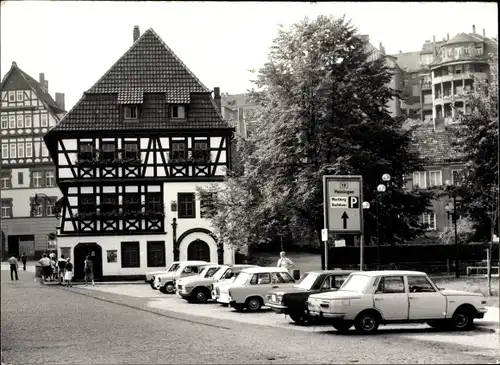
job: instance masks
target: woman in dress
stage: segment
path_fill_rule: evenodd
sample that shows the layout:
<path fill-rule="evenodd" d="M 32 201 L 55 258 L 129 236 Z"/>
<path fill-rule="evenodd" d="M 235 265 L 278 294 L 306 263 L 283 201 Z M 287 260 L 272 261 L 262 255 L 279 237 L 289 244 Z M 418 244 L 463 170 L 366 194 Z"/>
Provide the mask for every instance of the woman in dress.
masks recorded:
<path fill-rule="evenodd" d="M 66 264 L 64 277 L 65 283 L 64 285 L 69 286 L 67 287 L 72 287 L 72 283 L 71 282 L 73 275 L 73 265 L 71 262 L 70 258 L 68 256 L 67 260 L 67 264 Z"/>

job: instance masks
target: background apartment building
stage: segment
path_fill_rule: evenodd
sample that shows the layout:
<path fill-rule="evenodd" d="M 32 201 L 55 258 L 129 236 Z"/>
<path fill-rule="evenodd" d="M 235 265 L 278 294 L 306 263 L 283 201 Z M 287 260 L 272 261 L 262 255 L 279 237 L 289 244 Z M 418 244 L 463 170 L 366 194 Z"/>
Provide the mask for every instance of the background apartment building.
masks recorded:
<path fill-rule="evenodd" d="M 25 252 L 31 260 L 48 247 L 48 233 L 55 233 L 58 225 L 53 204 L 62 196 L 56 184 L 55 169 L 43 139 L 44 134 L 58 122 L 65 113 L 64 94 L 57 92 L 55 102 L 48 91 L 48 82 L 42 72 L 38 81 L 23 71 L 13 62 L 11 68 L 4 77 L 1 84 L 1 149 L 2 153 L 1 174 L 1 213 L 2 259 Z M 50 198 L 50 202 L 43 198 L 34 203 L 35 194 L 41 193 Z"/>

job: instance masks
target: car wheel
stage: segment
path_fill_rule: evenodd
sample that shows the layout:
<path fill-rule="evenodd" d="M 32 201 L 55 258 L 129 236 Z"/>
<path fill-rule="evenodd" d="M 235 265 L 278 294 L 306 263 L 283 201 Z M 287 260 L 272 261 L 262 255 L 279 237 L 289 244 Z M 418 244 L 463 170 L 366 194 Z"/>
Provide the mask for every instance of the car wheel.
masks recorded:
<path fill-rule="evenodd" d="M 163 292 L 167 294 L 173 294 L 175 291 L 175 286 L 174 284 L 170 282 L 171 283 L 166 283 L 163 287 Z"/>
<path fill-rule="evenodd" d="M 333 323 L 332 321 L 332 326 L 340 333 L 344 334 L 347 333 L 352 326 L 353 323 L 350 321 L 334 321 Z"/>
<path fill-rule="evenodd" d="M 197 302 L 203 303 L 208 302 L 206 301 L 210 298 L 207 295 L 206 291 L 202 290 L 196 290 L 193 294 L 193 299 L 194 297 Z"/>
<path fill-rule="evenodd" d="M 306 312 L 305 311 L 303 312 L 297 312 L 289 313 L 290 318 L 296 323 L 300 325 L 304 325 L 307 324 L 308 320 L 308 317 Z"/>
<path fill-rule="evenodd" d="M 453 329 L 460 330 L 468 330 L 472 328 L 473 327 L 473 323 L 474 317 L 472 311 L 473 310 L 466 307 L 462 307 L 464 308 L 458 308 L 453 315 L 452 319 L 452 323 Z"/>
<path fill-rule="evenodd" d="M 251 297 L 253 298 L 248 298 L 245 304 L 247 309 L 252 312 L 255 312 L 260 310 L 262 306 L 262 300 L 258 297 Z"/>
<path fill-rule="evenodd" d="M 380 317 L 378 313 L 374 311 L 365 311 L 359 314 L 356 318 L 354 322 L 355 327 L 358 333 L 365 334 L 371 334 L 376 332 L 379 326 L 380 322 Z"/>

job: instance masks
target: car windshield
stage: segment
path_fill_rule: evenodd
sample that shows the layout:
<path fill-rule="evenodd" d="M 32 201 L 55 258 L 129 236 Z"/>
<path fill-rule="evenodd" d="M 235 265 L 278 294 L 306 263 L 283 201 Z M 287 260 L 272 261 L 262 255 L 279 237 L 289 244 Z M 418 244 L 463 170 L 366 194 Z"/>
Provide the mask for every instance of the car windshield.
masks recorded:
<path fill-rule="evenodd" d="M 356 274 L 349 276 L 339 290 L 345 291 L 349 291 L 359 293 L 363 293 L 364 291 L 371 279 L 371 277 L 369 276 L 359 274 Z"/>
<path fill-rule="evenodd" d="M 302 276 L 295 286 L 303 289 L 310 290 L 315 282 L 318 276 L 318 275 L 307 273 L 303 276 Z"/>
<path fill-rule="evenodd" d="M 223 276 L 227 271 L 228 267 L 221 267 L 213 276 L 213 278 L 217 281 L 221 280 L 221 279 Z"/>
<path fill-rule="evenodd" d="M 248 273 L 244 272 L 240 272 L 240 273 L 236 279 L 233 283 L 238 285 L 245 284 L 252 275 L 253 277 L 253 274 Z"/>
<path fill-rule="evenodd" d="M 168 269 L 167 270 L 167 271 L 172 272 L 177 270 L 179 266 L 179 263 L 172 263 Z"/>
<path fill-rule="evenodd" d="M 207 278 L 212 278 L 220 269 L 220 267 L 207 267 L 209 268 L 205 268 L 202 277 Z"/>

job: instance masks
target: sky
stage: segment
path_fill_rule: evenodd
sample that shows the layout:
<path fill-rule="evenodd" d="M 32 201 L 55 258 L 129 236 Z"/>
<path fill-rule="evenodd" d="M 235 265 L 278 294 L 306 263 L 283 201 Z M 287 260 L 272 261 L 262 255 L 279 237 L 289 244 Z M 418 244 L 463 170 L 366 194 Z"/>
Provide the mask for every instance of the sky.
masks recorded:
<path fill-rule="evenodd" d="M 139 25 L 141 33 L 152 27 L 198 78 L 209 88 L 220 87 L 222 93 L 243 93 L 252 87 L 253 74 L 249 70 L 260 68 L 266 60 L 269 47 L 276 36 L 279 25 L 288 26 L 308 17 L 312 19 L 321 14 L 337 17 L 344 15 L 351 20 L 361 34 L 369 34 L 371 43 L 377 47 L 381 41 L 388 54 L 420 50 L 425 40 L 442 40 L 449 32 L 450 38 L 461 32 L 472 32 L 473 23 L 480 34 L 484 28 L 487 36 L 498 36 L 498 9 L 496 3 L 432 2 L 418 3 L 294 2 L 108 2 L 102 1 L 1 1 L 1 72 L 3 78 L 15 60 L 19 67 L 37 80 L 42 71 L 49 82 L 49 91 L 54 98 L 55 92 L 64 92 L 68 111 L 81 97 L 133 44 L 133 25 Z"/>

